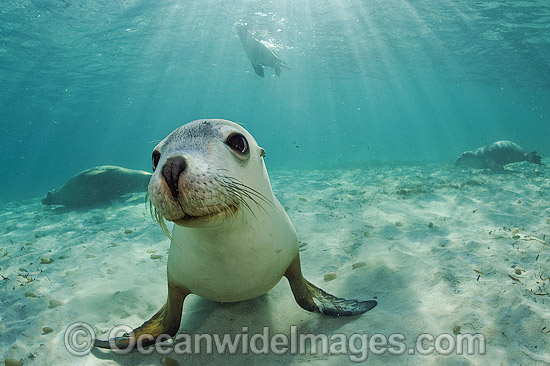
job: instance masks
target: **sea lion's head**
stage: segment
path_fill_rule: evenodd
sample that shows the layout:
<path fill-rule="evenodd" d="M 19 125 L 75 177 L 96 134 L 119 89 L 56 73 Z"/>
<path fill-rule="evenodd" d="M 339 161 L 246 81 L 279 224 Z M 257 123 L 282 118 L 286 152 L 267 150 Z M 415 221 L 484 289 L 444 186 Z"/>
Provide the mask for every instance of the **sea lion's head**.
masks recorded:
<path fill-rule="evenodd" d="M 246 23 L 242 23 L 238 22 L 234 24 L 237 30 L 237 33 L 241 40 L 244 41 L 250 36 L 249 30 L 248 32 Z"/>
<path fill-rule="evenodd" d="M 215 119 L 194 121 L 177 128 L 154 148 L 152 158 L 154 172 L 148 187 L 148 191 L 156 219 L 161 223 L 163 218 L 182 226 L 195 227 L 213 226 L 218 225 L 234 215 L 241 209 L 252 211 L 255 205 L 260 206 L 266 204 L 271 189 L 263 161 L 265 152 L 245 129 L 237 124 L 226 120 Z"/>
<path fill-rule="evenodd" d="M 55 204 L 55 200 L 54 196 L 55 194 L 55 190 L 51 190 L 53 191 L 49 191 L 46 196 L 41 199 L 41 203 L 45 205 L 50 205 Z"/>
<path fill-rule="evenodd" d="M 458 157 L 454 164 L 457 166 L 462 167 L 466 167 L 475 168 L 479 166 L 482 162 L 480 159 L 480 157 L 476 155 L 473 151 L 465 151 Z"/>

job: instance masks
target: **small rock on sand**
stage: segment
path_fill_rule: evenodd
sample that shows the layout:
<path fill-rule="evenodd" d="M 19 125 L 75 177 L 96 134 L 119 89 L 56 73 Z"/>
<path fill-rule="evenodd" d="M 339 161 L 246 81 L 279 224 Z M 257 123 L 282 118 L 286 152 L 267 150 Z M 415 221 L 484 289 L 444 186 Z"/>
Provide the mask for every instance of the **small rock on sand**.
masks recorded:
<path fill-rule="evenodd" d="M 56 308 L 63 305 L 63 302 L 60 301 L 55 299 L 53 299 L 49 301 L 49 308 L 51 309 Z"/>
<path fill-rule="evenodd" d="M 367 263 L 364 261 L 358 261 L 360 262 L 356 262 L 352 264 L 352 269 L 355 269 L 367 266 Z"/>

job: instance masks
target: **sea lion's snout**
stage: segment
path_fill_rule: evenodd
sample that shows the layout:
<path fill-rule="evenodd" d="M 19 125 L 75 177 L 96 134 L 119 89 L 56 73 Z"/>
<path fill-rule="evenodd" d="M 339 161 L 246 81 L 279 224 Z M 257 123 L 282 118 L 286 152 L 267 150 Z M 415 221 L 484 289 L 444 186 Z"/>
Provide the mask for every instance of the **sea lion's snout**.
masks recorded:
<path fill-rule="evenodd" d="M 471 151 L 465 151 L 458 157 L 454 163 L 455 166 L 466 166 L 476 159 L 475 154 Z"/>
<path fill-rule="evenodd" d="M 174 199 L 177 199 L 179 192 L 178 184 L 180 176 L 187 169 L 187 164 L 186 159 L 180 156 L 168 158 L 161 171 L 163 177 L 166 183 L 169 188 Z"/>
<path fill-rule="evenodd" d="M 52 191 L 51 191 L 47 193 L 46 197 L 42 198 L 41 201 L 42 204 L 49 205 L 51 203 L 52 199 Z"/>

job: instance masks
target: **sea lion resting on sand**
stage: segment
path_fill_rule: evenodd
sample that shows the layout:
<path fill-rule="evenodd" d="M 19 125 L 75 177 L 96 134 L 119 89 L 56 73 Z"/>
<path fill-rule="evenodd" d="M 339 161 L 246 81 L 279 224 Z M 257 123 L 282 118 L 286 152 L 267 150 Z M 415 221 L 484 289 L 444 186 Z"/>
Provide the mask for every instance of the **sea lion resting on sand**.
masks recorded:
<path fill-rule="evenodd" d="M 534 152 L 528 153 L 518 145 L 510 141 L 500 141 L 481 147 L 474 151 L 466 151 L 455 161 L 455 165 L 465 167 L 479 169 L 489 169 L 497 171 L 502 170 L 504 165 L 516 162 L 526 161 L 541 165 L 541 157 Z"/>
<path fill-rule="evenodd" d="M 129 334 L 107 341 L 95 340 L 95 346 L 109 348 L 132 348 L 138 345 L 145 346 L 175 335 L 179 330 L 184 300 L 190 294 L 221 302 L 235 302 L 254 298 L 263 295 L 276 285 L 283 276 L 287 278 L 296 302 L 306 310 L 332 316 L 347 316 L 361 314 L 376 306 L 376 301 L 347 300 L 333 296 L 312 284 L 302 276 L 296 231 L 285 211 L 273 193 L 263 159 L 265 152 L 245 129 L 235 123 L 224 120 L 198 120 L 182 126 L 174 131 L 155 147 L 152 156 L 154 173 L 149 184 L 149 196 L 160 224 L 166 230 L 163 219 L 174 222 L 167 267 L 168 297 L 165 305 L 149 320 Z M 279 309 L 284 312 L 291 309 Z"/>
<path fill-rule="evenodd" d="M 97 206 L 111 201 L 123 195 L 135 192 L 146 192 L 151 175 L 152 174 L 144 171 L 128 169 L 116 166 L 109 166 L 107 165 L 91 168 L 79 173 L 68 180 L 66 184 L 59 188 L 50 191 L 41 201 L 44 205 L 61 205 L 73 208 Z"/>

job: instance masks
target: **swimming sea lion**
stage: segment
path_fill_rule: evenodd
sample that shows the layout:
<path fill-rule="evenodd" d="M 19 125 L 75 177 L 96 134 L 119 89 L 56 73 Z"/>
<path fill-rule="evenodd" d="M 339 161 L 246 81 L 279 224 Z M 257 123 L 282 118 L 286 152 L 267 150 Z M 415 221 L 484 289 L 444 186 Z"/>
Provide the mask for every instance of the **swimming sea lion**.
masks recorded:
<path fill-rule="evenodd" d="M 502 170 L 504 165 L 516 162 L 526 161 L 541 165 L 541 157 L 534 152 L 528 153 L 518 145 L 510 141 L 499 141 L 479 148 L 473 152 L 469 151 L 462 153 L 460 157 L 455 161 L 455 165 L 468 168 L 483 169 Z"/>
<path fill-rule="evenodd" d="M 302 276 L 296 231 L 285 211 L 273 193 L 263 159 L 265 152 L 244 128 L 233 122 L 218 119 L 193 121 L 176 129 L 155 147 L 152 156 L 154 173 L 149 184 L 149 196 L 154 207 L 154 214 L 160 222 L 164 219 L 174 222 L 167 268 L 168 286 L 168 298 L 166 304 L 149 320 L 129 334 L 107 341 L 95 340 L 95 345 L 104 348 L 121 348 L 135 347 L 136 343 L 143 346 L 155 343 L 160 335 L 174 336 L 179 329 L 184 299 L 191 293 L 218 302 L 235 302 L 254 298 L 264 294 L 276 285 L 283 276 L 287 278 L 296 301 L 305 310 L 332 316 L 346 316 L 364 313 L 377 305 L 376 301 L 345 300 L 329 294 L 309 282 Z"/>
<path fill-rule="evenodd" d="M 145 192 L 152 174 L 144 171 L 128 169 L 116 166 L 98 166 L 79 173 L 68 180 L 66 184 L 61 187 L 48 192 L 46 196 L 40 201 L 46 205 L 61 205 L 74 208 L 95 206 L 109 202 L 125 194 L 136 192 Z"/>
<path fill-rule="evenodd" d="M 247 30 L 245 25 L 237 22 L 237 32 L 239 36 L 246 54 L 252 65 L 257 75 L 264 77 L 264 71 L 262 66 L 274 68 L 276 75 L 280 77 L 281 67 L 289 69 L 286 65 L 286 62 L 282 61 L 275 53 L 273 50 L 257 39 Z"/>

